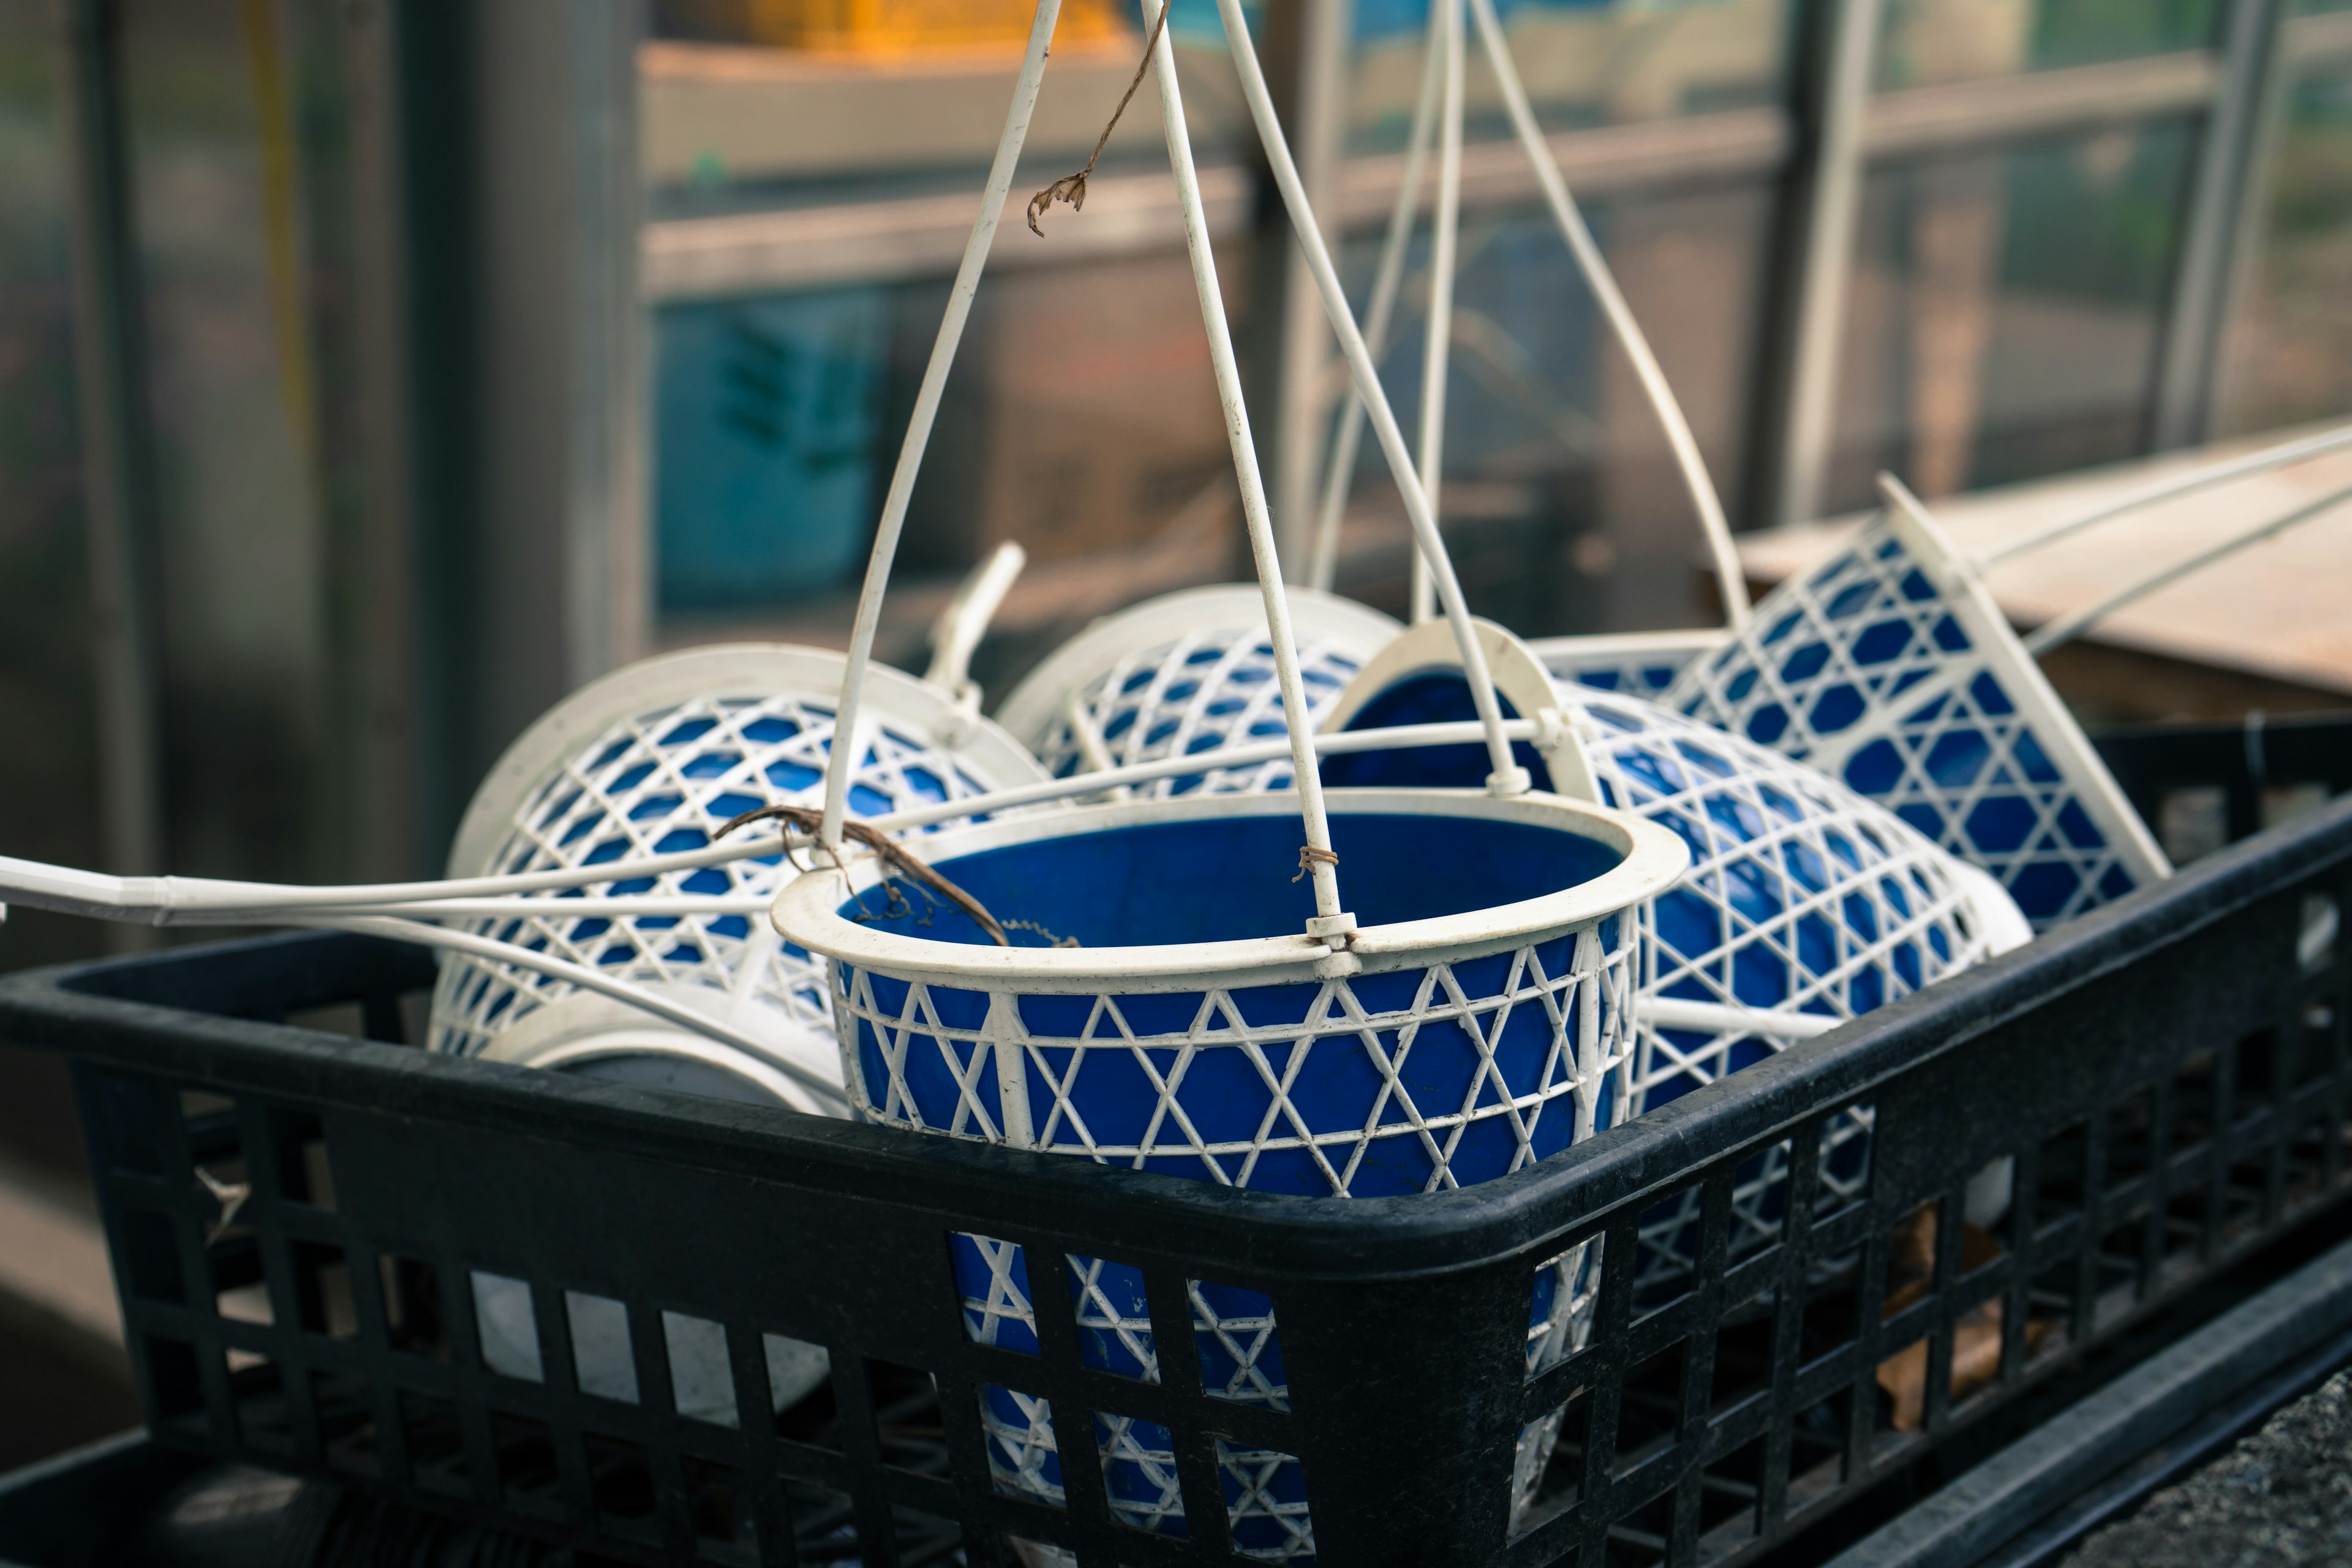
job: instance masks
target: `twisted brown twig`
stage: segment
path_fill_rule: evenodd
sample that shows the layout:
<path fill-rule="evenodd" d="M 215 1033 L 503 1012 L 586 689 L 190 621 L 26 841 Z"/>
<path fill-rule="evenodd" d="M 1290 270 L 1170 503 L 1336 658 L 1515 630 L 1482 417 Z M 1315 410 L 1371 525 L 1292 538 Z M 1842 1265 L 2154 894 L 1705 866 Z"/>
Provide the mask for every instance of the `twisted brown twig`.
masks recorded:
<path fill-rule="evenodd" d="M 1142 80 L 1164 26 L 1172 0 L 1164 0 L 1135 73 L 1083 169 L 1072 175 L 1065 176 L 1035 193 L 1027 208 L 1027 222 L 1034 234 L 1044 237 L 1037 220 L 1056 201 L 1066 202 L 1076 211 L 1082 210 L 1087 189 L 1087 182 L 1108 140 Z"/>
<path fill-rule="evenodd" d="M 1298 869 L 1291 880 L 1294 884 L 1307 876 L 1316 863 L 1328 864 L 1336 869 L 1340 858 L 1334 852 L 1307 846 L 1302 846 L 1299 852 Z"/>
<path fill-rule="evenodd" d="M 979 900 L 912 854 L 906 847 L 869 824 L 853 820 L 843 823 L 843 834 L 871 849 L 883 861 L 887 875 L 895 873 L 947 900 L 972 919 L 999 946 L 1011 946 L 1004 929 Z M 819 831 L 823 816 L 814 808 L 777 804 L 740 814 L 722 826 L 714 837 L 722 838 L 739 827 L 760 820 L 777 819 L 813 836 Z"/>

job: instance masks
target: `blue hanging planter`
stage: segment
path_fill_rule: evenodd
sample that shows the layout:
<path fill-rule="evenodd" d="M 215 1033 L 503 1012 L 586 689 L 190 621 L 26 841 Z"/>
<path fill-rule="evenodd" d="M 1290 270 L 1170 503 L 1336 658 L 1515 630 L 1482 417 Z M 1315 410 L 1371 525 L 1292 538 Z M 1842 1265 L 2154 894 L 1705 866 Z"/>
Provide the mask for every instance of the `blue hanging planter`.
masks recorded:
<path fill-rule="evenodd" d="M 1624 1105 L 1624 910 L 1679 875 L 1687 853 L 1671 834 L 1601 809 L 1551 797 L 1370 790 L 1332 796 L 1333 834 L 1360 929 L 1346 949 L 1297 933 L 1313 903 L 1286 875 L 1297 858 L 1295 804 L 1284 795 L 1213 796 L 1100 806 L 947 830 L 924 841 L 927 860 L 1009 923 L 1018 946 L 998 947 L 969 918 L 904 883 L 884 889 L 878 864 L 795 880 L 777 899 L 775 922 L 790 943 L 829 956 L 851 1096 L 863 1114 L 889 1125 L 1013 1144 L 1264 1190 L 1354 1196 L 1433 1191 L 1506 1174 L 1605 1125 Z"/>
<path fill-rule="evenodd" d="M 1003 1143 L 1261 1190 L 1355 1197 L 1441 1191 L 1517 1171 L 1623 1118 L 1628 1100 L 1631 907 L 1672 883 L 1687 863 L 1683 841 L 1654 825 L 1552 795 L 1370 790 L 1332 792 L 1327 806 L 1360 930 L 1345 948 L 1299 933 L 1313 900 L 1285 874 L 1298 854 L 1295 798 L 1286 795 L 1199 795 L 972 824 L 926 839 L 927 859 L 1033 945 L 997 947 L 972 920 L 902 882 L 887 889 L 874 859 L 798 879 L 779 895 L 773 921 L 789 943 L 829 957 L 846 1081 L 860 1114 L 892 1126 Z M 1255 1292 L 1201 1285 L 1188 1305 L 1212 1390 L 1240 1402 L 1286 1403 L 1272 1304 Z M 1314 1553 L 1302 1472 L 1290 1456 L 1233 1448 L 1219 1458 L 1235 1544 L 1277 1561 Z M 1136 1421 L 1096 1433 L 1112 1506 L 1127 1523 L 1172 1535 L 1185 1530 L 1169 1434 Z M 1018 1247 L 961 1236 L 953 1246 L 968 1332 L 982 1342 L 1034 1348 L 1035 1298 Z M 982 1397 L 992 1468 L 1010 1490 L 1058 1501 L 1065 1442 L 1041 1396 L 992 1388 Z M 1140 1279 L 1104 1259 L 1071 1259 L 1085 1278 L 1079 1320 L 1113 1371 L 1158 1375 Z M 1581 1250 L 1538 1271 L 1530 1342 L 1556 1340 L 1581 1274 Z"/>

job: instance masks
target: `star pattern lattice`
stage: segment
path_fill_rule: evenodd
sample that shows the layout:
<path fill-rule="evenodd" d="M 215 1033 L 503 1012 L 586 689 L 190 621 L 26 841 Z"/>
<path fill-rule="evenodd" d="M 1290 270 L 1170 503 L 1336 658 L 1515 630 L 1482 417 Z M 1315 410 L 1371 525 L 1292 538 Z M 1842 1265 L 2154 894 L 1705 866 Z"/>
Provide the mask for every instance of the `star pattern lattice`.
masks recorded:
<path fill-rule="evenodd" d="M 1303 1471 L 1296 1457 L 1276 1451 L 1242 1448 L 1219 1439 L 1216 1449 L 1234 1550 L 1242 1556 L 1271 1562 L 1312 1562 L 1317 1556 Z"/>
<path fill-rule="evenodd" d="M 1105 1259 L 1071 1255 L 1066 1258 L 1070 1268 L 1074 1311 L 1079 1331 L 1082 1361 L 1089 1367 L 1154 1384 L 1160 1379 L 1141 1276 L 1138 1269 Z"/>
<path fill-rule="evenodd" d="M 1094 1418 L 1097 1444 L 1104 1471 L 1109 1510 L 1118 1522 L 1146 1531 L 1180 1537 L 1188 1535 L 1172 1436 L 1169 1428 L 1158 1423 L 1128 1415 L 1097 1413 Z"/>
<path fill-rule="evenodd" d="M 1939 846 L 1983 868 L 2003 884 L 2037 929 L 2062 921 L 2119 897 L 2166 870 L 2140 843 L 2133 811 L 2063 712 L 2045 701 L 2030 658 L 2002 626 L 1986 625 L 1966 592 L 1943 581 L 1967 569 L 1958 562 L 1927 560 L 1892 518 L 1865 529 L 1850 546 L 1813 573 L 1790 579 L 1759 604 L 1748 630 L 1684 671 L 1664 700 L 1668 707 L 1818 767 L 1888 808 Z"/>
<path fill-rule="evenodd" d="M 1249 742 L 1279 740 L 1286 734 L 1272 651 L 1262 628 L 1212 627 L 1120 658 L 1108 670 L 1080 687 L 1072 700 L 1114 765 L 1128 765 L 1178 755 L 1207 752 Z M 1309 641 L 1298 651 L 1301 679 L 1311 729 L 1360 667 L 1368 651 L 1345 639 L 1328 637 Z M 1195 793 L 1249 793 L 1290 788 L 1294 771 L 1286 759 L 1243 768 L 1213 769 L 1135 787 L 1153 799 Z M 1039 758 L 1053 775 L 1066 778 L 1089 767 L 1085 750 L 1066 713 L 1057 716 L 1038 745 Z"/>
<path fill-rule="evenodd" d="M 1187 1305 L 1205 1394 L 1285 1411 L 1290 1406 L 1274 1304 L 1265 1293 L 1209 1281 L 1187 1281 Z M 1092 1424 L 1110 1508 L 1119 1521 L 1139 1530 L 1177 1536 L 1187 1534 L 1172 1433 L 1160 1423 L 1097 1410 Z M 1086 1364 L 1150 1384 L 1160 1379 L 1139 1270 L 1110 1260 L 1069 1256 L 1071 1305 Z M 971 1342 L 1027 1355 L 1041 1353 L 1025 1251 L 1017 1244 L 971 1233 L 950 1234 L 950 1257 L 961 1321 Z M 1220 1470 L 1237 1544 L 1246 1537 L 1258 1546 L 1247 1553 L 1286 1562 L 1313 1557 L 1314 1548 L 1302 1478 L 1294 1457 L 1265 1450 L 1226 1448 L 1220 1453 Z M 981 1390 L 981 1409 L 992 1477 L 1000 1489 L 1061 1506 L 1065 1500 L 1059 1448 L 1048 1400 L 1007 1387 L 989 1386 Z M 1088 1342 L 1108 1334 L 1117 1348 L 1107 1353 Z"/>
<path fill-rule="evenodd" d="M 698 698 L 621 721 L 581 749 L 516 812 L 510 832 L 484 872 L 513 875 L 701 848 L 730 816 L 773 803 L 819 804 L 833 729 L 831 706 L 799 694 Z M 773 1010 L 780 1029 L 832 1037 L 829 1001 L 820 963 L 781 942 L 766 921 L 738 914 L 568 918 L 560 913 L 568 894 L 544 894 L 549 914 L 477 921 L 465 929 L 531 951 L 550 953 L 636 984 L 689 984 L 748 994 Z M 499 1035 L 539 1008 L 576 992 L 571 983 L 475 957 L 453 955 L 445 960 L 432 1008 L 432 1048 L 450 1054 L 478 1055 Z M 850 811 L 861 816 L 979 795 L 987 787 L 951 755 L 885 722 L 873 725 L 850 794 Z M 581 893 L 772 896 L 783 868 L 773 857 L 583 888 Z"/>
<path fill-rule="evenodd" d="M 1056 1507 L 1066 1506 L 1059 1451 L 1049 1399 L 997 1385 L 982 1384 L 977 1391 L 985 1447 L 993 1484 L 1007 1495 L 1031 1497 Z"/>
<path fill-rule="evenodd" d="M 1575 704 L 1577 735 L 1608 803 L 1668 826 L 1690 845 L 1693 865 L 1684 879 L 1641 908 L 1632 1108 L 1636 1115 L 1808 1037 L 1758 1015 L 1796 1013 L 1834 1022 L 1856 1016 L 1990 956 L 1990 932 L 1948 856 L 1884 808 L 1785 756 L 1656 705 L 1593 695 Z M 1776 1156 L 1735 1185 L 1729 1254 L 1735 1260 L 1777 1238 L 1786 1159 Z M 1696 1198 L 1644 1221 L 1636 1294 L 1692 1266 Z M 1722 1027 L 1661 1016 L 1660 1002 L 1707 1004 L 1727 1015 Z M 1823 1157 L 1868 1129 L 1849 1116 L 1830 1128 Z"/>
<path fill-rule="evenodd" d="M 1505 1175 L 1589 1135 L 1626 1101 L 1623 1008 L 1629 990 L 1630 922 L 1613 919 L 1568 937 L 1467 962 L 1300 985 L 1140 995 L 1011 996 L 992 1006 L 978 990 L 938 987 L 841 964 L 833 968 L 836 1016 L 856 1020 L 850 1090 L 866 1114 L 887 1124 L 992 1142 L 1005 1141 L 999 1063 L 1017 1059 L 1025 1077 L 1029 1146 L 1232 1184 L 1321 1194 L 1441 1190 Z"/>
<path fill-rule="evenodd" d="M 1533 1299 L 1526 1338 L 1527 1373 L 1530 1380 L 1585 1348 L 1598 1302 L 1603 1237 L 1580 1244 L 1538 1265 L 1535 1272 Z M 1521 1518 L 1535 1498 L 1538 1487 L 1557 1443 L 1563 1413 L 1556 1410 L 1521 1426 L 1515 1444 L 1513 1495 L 1514 1518 Z"/>

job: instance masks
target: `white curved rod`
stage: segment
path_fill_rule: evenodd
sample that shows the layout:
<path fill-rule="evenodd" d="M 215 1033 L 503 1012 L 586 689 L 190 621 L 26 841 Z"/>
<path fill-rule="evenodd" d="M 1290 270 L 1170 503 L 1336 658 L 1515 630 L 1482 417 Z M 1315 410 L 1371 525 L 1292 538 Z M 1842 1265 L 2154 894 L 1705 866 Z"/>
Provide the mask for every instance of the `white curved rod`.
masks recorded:
<path fill-rule="evenodd" d="M 0 856 L 0 889 L 27 905 L 107 919 L 127 910 L 154 911 L 166 918 L 174 911 L 370 908 L 405 901 L 551 891 L 701 868 L 782 853 L 781 838 L 764 836 L 667 855 L 530 873 L 400 883 L 302 887 L 200 878 L 107 876 Z"/>
<path fill-rule="evenodd" d="M 1717 574 L 1730 628 L 1744 629 L 1751 613 L 1745 578 L 1721 503 L 1679 404 L 1578 208 L 1528 101 L 1490 0 L 1469 0 L 1484 45 L 1519 139 L 1566 242 L 1643 386 L 1667 440 L 1698 517 Z"/>
<path fill-rule="evenodd" d="M 934 625 L 931 640 L 934 654 L 923 679 L 962 700 L 968 695 L 976 702 L 980 692 L 969 681 L 969 663 L 1003 601 L 1026 563 L 1026 552 L 1017 542 L 1002 542 L 986 561 L 966 577 Z"/>
<path fill-rule="evenodd" d="M 1528 773 L 1512 759 L 1488 666 L 1459 584 L 1374 363 L 1348 302 L 1271 100 L 1238 0 L 1218 0 L 1219 11 L 1252 118 L 1329 322 L 1349 365 L 1358 396 L 1367 411 L 1422 551 L 1430 563 L 1485 737 L 1491 767 L 1487 789 L 1499 796 L 1523 793 L 1531 786 Z"/>
<path fill-rule="evenodd" d="M 1639 1016 L 1656 1026 L 1712 1033 L 1748 1032 L 1768 1033 L 1791 1038 L 1811 1038 L 1843 1025 L 1846 1019 L 1790 1010 L 1756 1008 L 1665 996 L 1638 997 L 1633 1005 Z"/>
<path fill-rule="evenodd" d="M 2273 519 L 2124 586 L 2093 605 L 2050 621 L 2021 638 L 2027 651 L 2037 658 L 2078 636 L 2103 618 L 2152 593 L 2253 544 L 2271 538 L 2303 522 L 2326 514 L 2352 499 L 2350 485 Z"/>
<path fill-rule="evenodd" d="M 1300 855 L 1301 868 L 1311 875 L 1318 915 L 1307 922 L 1308 935 L 1337 939 L 1355 925 L 1341 905 L 1337 872 L 1294 633 L 1267 503 L 1220 287 L 1170 41 L 1159 20 L 1171 0 L 1160 0 L 1154 26 L 1153 64 L 1161 102 L 1164 135 L 1182 215 L 1188 253 L 1241 495 L 1280 691 L 1307 843 Z"/>
<path fill-rule="evenodd" d="M 1383 240 L 1368 303 L 1364 331 L 1375 358 L 1386 353 L 1392 313 L 1398 298 L 1426 158 L 1433 135 L 1445 61 L 1440 41 L 1444 19 L 1438 6 L 1430 6 L 1423 77 L 1408 140 L 1401 181 Z M 1320 592 L 1333 591 L 1342 517 L 1360 444 L 1365 410 L 1350 386 L 1343 399 L 1328 460 L 1308 584 Z"/>
<path fill-rule="evenodd" d="M 852 742 L 830 748 L 820 840 L 836 857 L 840 851 L 850 778 L 859 748 L 855 742 L 865 674 L 870 661 L 883 597 L 908 509 L 948 377 L 1012 184 L 1036 98 L 1061 0 L 1037 0 L 1031 34 L 987 183 L 917 397 L 879 519 L 858 605 L 835 718 L 835 737 Z"/>
<path fill-rule="evenodd" d="M 1433 224 L 1419 415 L 1417 469 L 1434 520 L 1442 526 L 1444 449 L 1458 246 L 1463 142 L 1465 42 L 1460 0 L 1444 0 L 1433 7 L 1444 20 L 1441 39 L 1445 98 L 1441 120 L 1438 192 Z M 1421 625 L 1434 616 L 1434 590 L 1426 559 L 1416 553 L 1412 563 L 1409 624 Z"/>
<path fill-rule="evenodd" d="M 2152 483 L 2083 513 L 2055 522 L 1977 555 L 1974 562 L 1980 571 L 2069 536 L 2077 531 L 2163 500 L 2192 493 L 2229 480 L 2280 468 L 2352 445 L 2352 425 L 2315 437 L 2286 443 Z"/>
<path fill-rule="evenodd" d="M 704 915 L 762 915 L 773 903 L 773 892 L 751 895 L 645 894 L 617 897 L 554 898 L 520 896 L 433 899 L 323 907 L 306 906 L 298 912 L 323 918 L 370 915 L 417 920 L 500 919 L 528 916 L 553 919 Z M 265 905 L 244 908 L 209 908 L 172 911 L 159 923 L 183 927 L 269 923 L 284 917 L 285 910 Z"/>
<path fill-rule="evenodd" d="M 733 1046 L 784 1075 L 824 1103 L 848 1110 L 844 1089 L 773 1051 L 755 1035 L 646 989 L 603 973 L 591 967 L 463 932 L 394 920 L 366 916 L 313 917 L 286 922 L 309 928 L 338 930 L 467 953 L 493 962 L 530 969 L 627 1004 L 689 1031 Z"/>
<path fill-rule="evenodd" d="M 526 895 L 782 853 L 782 841 L 771 837 L 728 843 L 680 855 L 537 873 L 418 883 L 310 887 L 165 877 L 123 878 L 0 856 L 0 895 L 26 906 L 80 916 L 155 925 L 279 923 L 307 916 L 346 918 L 360 912 L 460 917 L 764 911 L 771 900 L 745 895 L 630 895 L 552 900 Z M 1286 738 L 1145 762 L 1014 787 L 868 819 L 877 828 L 897 833 L 973 815 L 999 813 L 1190 773 L 1256 765 L 1293 755 Z M 1312 745 L 1318 755 L 1479 742 L 1487 733 L 1479 721 L 1466 721 L 1315 735 Z M 1536 722 L 1517 720 L 1504 722 L 1506 742 L 1539 740 Z"/>

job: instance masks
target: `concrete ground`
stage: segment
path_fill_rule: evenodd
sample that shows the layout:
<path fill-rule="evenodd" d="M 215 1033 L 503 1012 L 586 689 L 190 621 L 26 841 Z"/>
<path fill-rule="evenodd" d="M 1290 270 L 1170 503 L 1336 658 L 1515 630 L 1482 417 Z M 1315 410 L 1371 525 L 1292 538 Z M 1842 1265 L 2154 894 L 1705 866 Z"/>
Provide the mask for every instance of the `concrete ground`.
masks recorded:
<path fill-rule="evenodd" d="M 2314 1393 L 2281 1410 L 2263 1427 L 2189 1479 L 2154 1494 L 2137 1514 L 2092 1536 L 2067 1562 L 2067 1568 L 2257 1568 L 2352 1563 L 2352 1372 L 2340 1373 Z"/>

